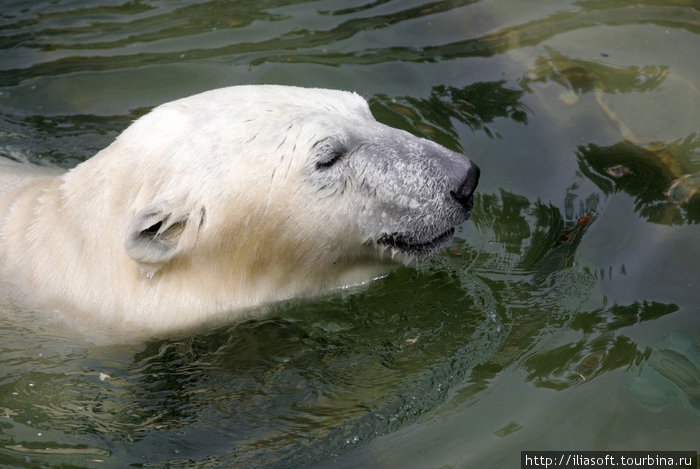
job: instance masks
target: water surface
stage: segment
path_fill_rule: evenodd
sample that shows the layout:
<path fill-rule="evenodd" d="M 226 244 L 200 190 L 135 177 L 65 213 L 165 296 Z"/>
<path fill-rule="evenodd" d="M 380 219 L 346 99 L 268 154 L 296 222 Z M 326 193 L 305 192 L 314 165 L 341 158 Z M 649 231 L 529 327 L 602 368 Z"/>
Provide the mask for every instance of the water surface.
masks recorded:
<path fill-rule="evenodd" d="M 378 120 L 436 141 L 473 159 L 483 169 L 475 212 L 446 253 L 416 268 L 401 268 L 366 288 L 281 304 L 265 317 L 180 337 L 107 347 L 4 308 L 0 323 L 0 465 L 11 467 L 308 467 L 447 468 L 518 467 L 521 450 L 698 450 L 700 430 L 699 199 L 700 165 L 700 12 L 696 3 L 682 0 L 320 1 L 39 1 L 17 0 L 4 5 L 0 17 L 0 155 L 70 168 L 107 145 L 134 119 L 160 103 L 208 89 L 236 84 L 273 83 L 351 89 L 366 97 Z"/>

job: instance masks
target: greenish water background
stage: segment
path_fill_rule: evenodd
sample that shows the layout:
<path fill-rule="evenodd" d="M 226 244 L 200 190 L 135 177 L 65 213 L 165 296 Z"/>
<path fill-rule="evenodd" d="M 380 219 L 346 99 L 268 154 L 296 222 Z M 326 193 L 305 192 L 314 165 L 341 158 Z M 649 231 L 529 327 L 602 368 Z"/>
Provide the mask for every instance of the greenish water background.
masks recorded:
<path fill-rule="evenodd" d="M 306 467 L 447 468 L 519 467 L 520 450 L 700 450 L 699 202 L 696 192 L 700 177 L 700 13 L 697 2 L 685 0 L 317 1 L 21 1 L 4 2 L 0 16 L 0 155 L 72 167 L 105 146 L 134 119 L 157 104 L 203 90 L 235 84 L 273 83 L 353 89 L 368 99 L 376 118 L 467 154 L 483 169 L 474 215 L 445 254 L 416 268 L 402 268 L 362 290 L 282 304 L 266 317 L 184 337 L 123 346 L 101 346 L 28 318 L 25 322 L 0 314 L 0 467 Z"/>

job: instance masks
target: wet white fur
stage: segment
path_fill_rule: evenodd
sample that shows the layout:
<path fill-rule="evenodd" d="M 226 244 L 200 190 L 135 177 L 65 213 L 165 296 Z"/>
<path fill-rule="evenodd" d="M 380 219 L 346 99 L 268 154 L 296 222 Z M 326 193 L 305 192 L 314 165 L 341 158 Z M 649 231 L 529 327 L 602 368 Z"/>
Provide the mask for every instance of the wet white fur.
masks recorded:
<path fill-rule="evenodd" d="M 182 329 L 223 316 L 233 316 L 250 307 L 365 281 L 387 270 L 388 262 L 368 240 L 374 232 L 381 233 L 382 206 L 372 207 L 372 191 L 354 191 L 347 187 L 328 188 L 323 180 L 313 181 L 314 145 L 329 136 L 345 139 L 347 131 L 370 134 L 385 128 L 374 120 L 365 101 L 356 94 L 329 90 L 249 85 L 215 90 L 159 106 L 126 129 L 110 146 L 68 172 L 59 174 L 28 165 L 4 162 L 0 166 L 0 281 L 10 286 L 14 297 L 38 309 L 57 310 L 77 323 L 95 323 L 127 332 L 155 333 Z M 128 239 L 160 216 L 163 222 L 153 244 Z M 416 210 L 441 202 L 430 194 L 421 202 L 414 195 L 395 194 Z M 389 185 L 393 192 L 410 182 L 409 178 Z M 372 228 L 361 224 L 369 217 L 375 218 Z M 358 176 L 355 184 L 362 186 L 364 179 Z"/>

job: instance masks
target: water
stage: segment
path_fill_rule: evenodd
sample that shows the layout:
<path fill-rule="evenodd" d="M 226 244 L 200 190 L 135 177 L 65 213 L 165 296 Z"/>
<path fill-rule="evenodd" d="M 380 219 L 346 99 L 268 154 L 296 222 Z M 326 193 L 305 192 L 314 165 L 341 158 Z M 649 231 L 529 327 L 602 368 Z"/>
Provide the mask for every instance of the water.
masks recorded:
<path fill-rule="evenodd" d="M 377 119 L 468 154 L 483 169 L 474 215 L 445 254 L 416 268 L 403 268 L 363 289 L 282 304 L 265 317 L 181 337 L 107 346 L 9 310 L 0 319 L 0 465 L 10 467 L 335 467 L 428 468 L 517 467 L 521 450 L 625 449 L 699 450 L 700 423 L 699 206 L 697 192 L 700 164 L 700 10 L 689 1 L 315 1 L 24 1 L 6 2 L 0 15 L 0 155 L 72 167 L 106 145 L 132 121 L 159 103 L 207 89 L 234 84 L 274 83 L 354 89 L 367 98 Z"/>

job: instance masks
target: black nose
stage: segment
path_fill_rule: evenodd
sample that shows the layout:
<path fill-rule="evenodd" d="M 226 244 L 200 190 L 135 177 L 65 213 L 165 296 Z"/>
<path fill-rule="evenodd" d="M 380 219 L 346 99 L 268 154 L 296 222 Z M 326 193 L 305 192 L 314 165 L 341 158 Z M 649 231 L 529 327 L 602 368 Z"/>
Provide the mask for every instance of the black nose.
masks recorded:
<path fill-rule="evenodd" d="M 473 204 L 473 194 L 478 184 L 480 173 L 480 169 L 473 163 L 472 163 L 463 181 L 460 185 L 457 190 L 450 192 L 454 199 L 468 211 L 471 211 Z"/>

